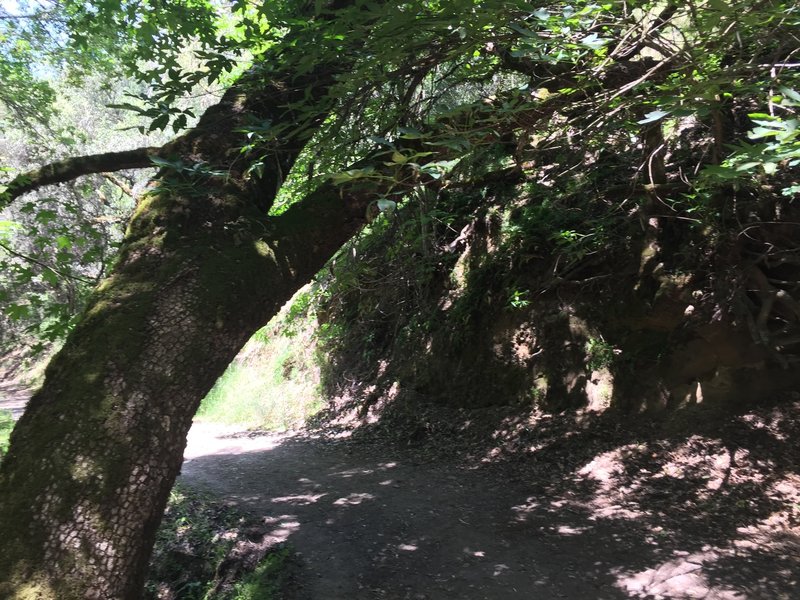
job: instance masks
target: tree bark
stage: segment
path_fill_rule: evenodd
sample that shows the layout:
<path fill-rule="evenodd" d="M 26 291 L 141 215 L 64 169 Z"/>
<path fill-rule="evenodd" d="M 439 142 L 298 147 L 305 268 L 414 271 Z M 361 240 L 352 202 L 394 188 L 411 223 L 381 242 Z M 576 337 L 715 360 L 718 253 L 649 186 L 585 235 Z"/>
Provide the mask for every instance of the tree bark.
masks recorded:
<path fill-rule="evenodd" d="M 60 598 L 133 599 L 141 596 L 147 562 L 169 492 L 180 469 L 186 436 L 198 404 L 250 335 L 267 321 L 360 226 L 365 206 L 354 196 L 349 207 L 332 186 L 324 186 L 277 218 L 266 218 L 266 210 L 303 144 L 294 139 L 275 144 L 269 154 L 275 166 L 255 186 L 243 176 L 247 166 L 238 150 L 246 139 L 238 130 L 251 118 L 278 123 L 306 118 L 318 123 L 325 115 L 297 115 L 291 107 L 324 94 L 337 67 L 325 64 L 303 79 L 252 73 L 203 116 L 197 129 L 171 147 L 186 162 L 203 163 L 227 176 L 219 177 L 161 171 L 158 186 L 141 200 L 129 226 L 116 269 L 95 291 L 83 318 L 46 371 L 45 381 L 13 432 L 10 449 L 0 468 L 0 598 Z"/>

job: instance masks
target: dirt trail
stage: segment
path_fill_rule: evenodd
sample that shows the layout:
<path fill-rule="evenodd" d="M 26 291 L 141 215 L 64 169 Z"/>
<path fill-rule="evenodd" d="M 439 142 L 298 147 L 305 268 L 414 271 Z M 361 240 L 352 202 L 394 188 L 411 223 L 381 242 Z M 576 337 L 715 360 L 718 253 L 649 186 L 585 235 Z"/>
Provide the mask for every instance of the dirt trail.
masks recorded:
<path fill-rule="evenodd" d="M 800 402 L 775 410 L 766 407 L 735 417 L 715 431 L 704 431 L 702 417 L 689 424 L 696 429 L 675 434 L 602 420 L 580 431 L 562 420 L 542 421 L 515 434 L 528 450 L 517 463 L 496 462 L 493 451 L 481 458 L 428 460 L 413 448 L 388 447 L 379 439 L 359 444 L 305 434 L 249 436 L 224 427 L 197 423 L 190 432 L 182 483 L 209 492 L 263 520 L 271 543 L 288 542 L 300 558 L 285 600 L 467 600 L 632 599 L 791 600 L 800 596 Z M 0 382 L 0 406 L 20 416 L 30 391 L 11 382 Z"/>
<path fill-rule="evenodd" d="M 0 355 L 0 411 L 8 411 L 12 413 L 13 420 L 17 421 L 22 415 L 28 401 L 38 386 L 33 384 L 29 381 L 40 368 L 43 362 L 47 360 L 47 354 L 43 355 L 38 359 L 42 362 L 38 365 L 30 366 L 26 361 L 24 351 L 11 351 Z"/>
<path fill-rule="evenodd" d="M 254 437 L 220 437 L 221 429 L 201 424 L 191 430 L 182 477 L 184 484 L 210 492 L 265 520 L 276 543 L 288 541 L 301 557 L 291 598 L 307 600 L 431 599 L 490 600 L 537 599 L 703 598 L 710 600 L 799 598 L 797 529 L 780 529 L 780 544 L 772 537 L 758 537 L 760 529 L 746 532 L 717 546 L 704 539 L 702 527 L 694 531 L 690 515 L 680 535 L 673 534 L 681 525 L 662 523 L 655 517 L 612 502 L 593 505 L 567 486 L 556 494 L 541 482 L 499 465 L 484 464 L 478 468 L 452 461 L 429 464 L 418 461 L 414 452 L 314 438 L 302 434 Z M 680 494 L 670 501 L 681 503 Z"/>
<path fill-rule="evenodd" d="M 18 420 L 21 416 L 32 392 L 28 387 L 13 381 L 4 381 L 0 380 L 0 410 L 10 411 L 14 420 Z"/>

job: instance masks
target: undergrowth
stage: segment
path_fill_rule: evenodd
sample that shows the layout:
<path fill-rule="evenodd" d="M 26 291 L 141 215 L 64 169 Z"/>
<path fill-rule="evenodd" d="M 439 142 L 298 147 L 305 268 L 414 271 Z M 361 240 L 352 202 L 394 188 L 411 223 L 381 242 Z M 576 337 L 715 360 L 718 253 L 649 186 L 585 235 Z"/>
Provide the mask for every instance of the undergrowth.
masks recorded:
<path fill-rule="evenodd" d="M 268 555 L 252 572 L 245 575 L 240 582 L 236 583 L 228 594 L 219 598 L 219 600 L 272 600 L 280 598 L 281 591 L 286 583 L 287 562 L 292 554 L 286 547 Z"/>
<path fill-rule="evenodd" d="M 197 415 L 200 420 L 229 424 L 243 424 L 251 428 L 271 430 L 287 430 L 298 426 L 319 410 L 322 404 L 318 388 L 319 370 L 315 360 L 315 342 L 312 328 L 307 321 L 310 317 L 303 303 L 303 290 L 265 327 L 254 335 L 221 377 L 203 401 Z"/>
<path fill-rule="evenodd" d="M 247 557 L 232 551 L 237 544 L 250 539 L 258 525 L 229 507 L 209 499 L 195 492 L 177 486 L 171 493 L 169 503 L 158 532 L 145 589 L 145 600 L 269 600 L 278 598 L 285 579 L 284 566 L 292 553 L 285 547 L 269 552 L 249 571 Z M 235 582 L 219 575 L 227 570 L 242 573 Z M 241 567 L 233 570 L 229 564 L 235 560 Z"/>
<path fill-rule="evenodd" d="M 205 598 L 212 585 L 216 567 L 232 547 L 243 520 L 240 516 L 223 506 L 212 504 L 207 499 L 176 486 L 171 493 L 168 506 L 157 534 L 157 540 L 151 560 L 145 599 L 178 598 L 185 600 L 200 600 Z"/>
<path fill-rule="evenodd" d="M 0 459 L 4 456 L 8 448 L 10 435 L 14 425 L 11 411 L 0 410 Z"/>

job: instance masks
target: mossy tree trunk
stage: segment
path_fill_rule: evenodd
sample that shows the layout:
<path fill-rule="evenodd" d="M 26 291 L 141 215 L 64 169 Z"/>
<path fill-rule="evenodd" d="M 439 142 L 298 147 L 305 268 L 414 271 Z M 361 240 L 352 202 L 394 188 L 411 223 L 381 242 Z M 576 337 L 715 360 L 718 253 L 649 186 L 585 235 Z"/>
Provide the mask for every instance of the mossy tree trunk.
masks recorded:
<path fill-rule="evenodd" d="M 271 76 L 264 83 L 254 72 L 204 115 L 197 129 L 170 147 L 186 163 L 206 163 L 211 170 L 226 172 L 226 177 L 187 178 L 184 173 L 163 171 L 159 176 L 160 187 L 142 199 L 126 234 L 118 266 L 96 291 L 82 320 L 47 369 L 44 385 L 31 401 L 13 434 L 10 450 L 0 469 L 0 598 L 74 598 L 131 599 L 141 597 L 147 562 L 170 488 L 179 472 L 187 433 L 198 404 L 244 343 L 358 229 L 364 206 L 347 206 L 336 190 L 325 186 L 277 218 L 267 218 L 265 211 L 302 145 L 296 139 L 271 148 L 273 166 L 256 186 L 246 179 L 239 149 L 245 140 L 237 130 L 250 118 L 279 123 L 299 118 L 288 105 L 324 95 L 333 71 L 329 64 L 301 80 Z"/>

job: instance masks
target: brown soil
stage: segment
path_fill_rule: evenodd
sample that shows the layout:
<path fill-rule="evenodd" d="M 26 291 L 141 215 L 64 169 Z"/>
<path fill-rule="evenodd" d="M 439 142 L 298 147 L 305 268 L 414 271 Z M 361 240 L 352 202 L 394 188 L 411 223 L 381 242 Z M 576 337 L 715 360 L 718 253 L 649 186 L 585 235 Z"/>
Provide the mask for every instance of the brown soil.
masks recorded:
<path fill-rule="evenodd" d="M 281 435 L 238 434 L 200 423 L 191 431 L 182 478 L 184 484 L 210 492 L 264 520 L 267 542 L 289 544 L 299 556 L 286 598 L 302 600 L 436 599 L 620 599 L 624 598 L 787 599 L 800 597 L 800 444 L 800 404 L 791 402 L 724 417 L 687 412 L 667 420 L 584 415 L 535 415 L 504 419 L 493 413 L 457 413 L 450 416 L 451 433 L 439 434 L 436 424 L 428 423 L 410 445 L 384 428 L 348 438 L 308 431 Z M 487 444 L 461 434 L 477 421 L 495 432 Z"/>
<path fill-rule="evenodd" d="M 12 413 L 12 417 L 15 421 L 19 419 L 31 394 L 30 389 L 22 384 L 11 382 L 0 381 L 0 410 L 8 411 Z"/>
<path fill-rule="evenodd" d="M 38 385 L 31 382 L 41 370 L 48 360 L 48 354 L 40 356 L 38 363 L 31 365 L 24 350 L 17 350 L 0 354 L 0 411 L 8 411 L 12 413 L 12 417 L 15 421 L 20 418 L 28 401 Z"/>

